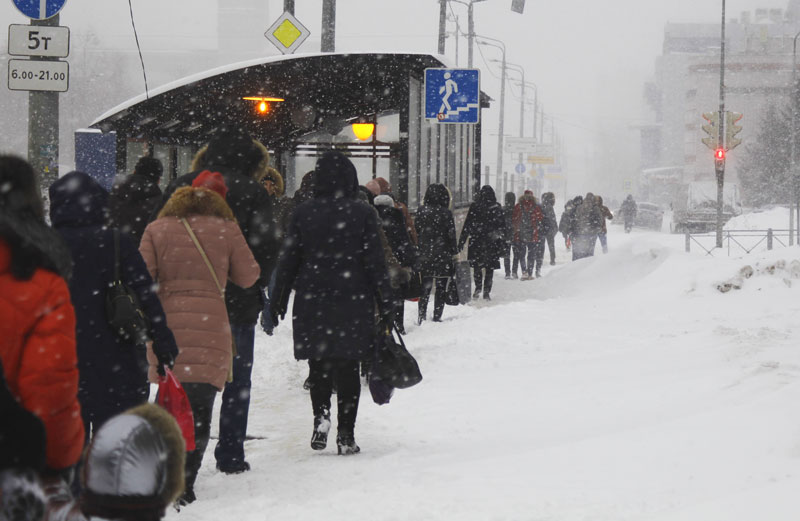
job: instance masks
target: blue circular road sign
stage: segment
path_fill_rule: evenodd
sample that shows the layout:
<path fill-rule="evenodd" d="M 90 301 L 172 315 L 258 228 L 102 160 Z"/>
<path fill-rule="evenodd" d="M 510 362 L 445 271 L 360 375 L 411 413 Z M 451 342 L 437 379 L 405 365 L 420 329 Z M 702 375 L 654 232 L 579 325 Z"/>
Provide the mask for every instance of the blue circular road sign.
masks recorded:
<path fill-rule="evenodd" d="M 520 163 L 515 166 L 515 172 L 519 174 L 521 174 L 525 172 L 526 170 L 526 168 L 524 164 L 522 163 Z"/>
<path fill-rule="evenodd" d="M 56 15 L 64 6 L 67 0 L 12 0 L 17 9 L 26 16 L 32 19 L 42 20 L 50 18 Z"/>

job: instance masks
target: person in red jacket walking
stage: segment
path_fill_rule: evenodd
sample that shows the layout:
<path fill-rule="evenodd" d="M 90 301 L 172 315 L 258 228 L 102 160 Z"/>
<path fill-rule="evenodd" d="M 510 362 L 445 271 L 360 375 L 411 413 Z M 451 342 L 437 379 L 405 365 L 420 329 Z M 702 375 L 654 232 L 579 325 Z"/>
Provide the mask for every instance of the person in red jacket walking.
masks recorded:
<path fill-rule="evenodd" d="M 514 242 L 520 245 L 520 257 L 524 257 L 527 248 L 527 262 L 523 263 L 524 273 L 520 280 L 529 280 L 533 278 L 534 265 L 536 264 L 536 277 L 540 277 L 541 259 L 537 265 L 535 260 L 542 257 L 537 255 L 538 249 L 544 246 L 544 238 L 543 227 L 544 215 L 540 206 L 537 202 L 532 191 L 526 190 L 515 207 L 512 220 L 514 233 Z"/>
<path fill-rule="evenodd" d="M 8 388 L 23 407 L 41 419 L 46 429 L 46 464 L 49 470 L 62 471 L 77 464 L 83 448 L 84 432 L 77 395 L 78 381 L 76 346 L 76 320 L 65 278 L 69 277 L 71 266 L 70 254 L 57 234 L 45 224 L 43 208 L 33 170 L 25 160 L 11 156 L 0 156 L 0 241 L 0 357 Z"/>

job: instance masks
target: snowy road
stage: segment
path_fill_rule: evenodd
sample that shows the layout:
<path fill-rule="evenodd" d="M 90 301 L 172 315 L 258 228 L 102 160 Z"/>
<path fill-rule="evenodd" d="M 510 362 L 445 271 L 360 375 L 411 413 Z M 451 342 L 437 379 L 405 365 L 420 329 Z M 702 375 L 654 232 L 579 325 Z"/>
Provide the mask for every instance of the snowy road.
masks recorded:
<path fill-rule="evenodd" d="M 425 379 L 418 387 L 396 393 L 391 404 L 378 408 L 364 389 L 355 436 L 363 453 L 347 458 L 336 456 L 334 442 L 320 454 L 309 449 L 312 420 L 310 401 L 302 386 L 308 365 L 292 360 L 290 324 L 282 324 L 273 338 L 258 334 L 249 435 L 258 437 L 245 445 L 252 472 L 229 477 L 214 470 L 213 439 L 196 487 L 198 502 L 167 518 L 259 520 L 593 520 L 795 520 L 800 506 L 800 414 L 800 339 L 796 328 L 800 315 L 800 249 L 785 249 L 737 258 L 715 258 L 683 253 L 683 237 L 640 231 L 627 235 L 610 226 L 610 254 L 567 264 L 564 250 L 556 267 L 545 266 L 543 278 L 532 282 L 496 280 L 492 302 L 445 309 L 444 323 L 409 327 L 417 305 L 407 304 L 407 345 L 420 363 Z M 735 276 L 744 264 L 756 270 L 740 289 L 722 294 L 714 286 Z"/>

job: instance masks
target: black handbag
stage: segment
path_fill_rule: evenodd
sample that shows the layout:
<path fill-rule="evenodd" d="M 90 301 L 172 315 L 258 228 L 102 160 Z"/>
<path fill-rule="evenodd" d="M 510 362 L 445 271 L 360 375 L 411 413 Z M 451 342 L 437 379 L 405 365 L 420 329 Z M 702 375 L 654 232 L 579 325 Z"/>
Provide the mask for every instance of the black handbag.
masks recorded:
<path fill-rule="evenodd" d="M 422 273 L 418 271 L 414 271 L 411 275 L 410 281 L 400 286 L 399 291 L 403 299 L 413 300 L 414 299 L 418 299 L 422 296 L 423 290 Z"/>
<path fill-rule="evenodd" d="M 108 324 L 117 336 L 123 340 L 138 345 L 144 345 L 149 339 L 149 322 L 143 312 L 138 298 L 135 292 L 124 284 L 120 275 L 120 259 L 119 230 L 113 229 L 114 243 L 114 279 L 107 291 L 105 305 Z"/>
<path fill-rule="evenodd" d="M 383 333 L 377 344 L 372 370 L 370 378 L 378 380 L 384 385 L 392 388 L 403 389 L 411 387 L 417 384 L 423 379 L 417 362 L 407 349 L 401 336 L 394 325 L 381 324 Z"/>
<path fill-rule="evenodd" d="M 461 303 L 459 295 L 458 286 L 456 275 L 453 275 L 448 278 L 447 283 L 445 294 L 445 305 L 458 305 Z"/>

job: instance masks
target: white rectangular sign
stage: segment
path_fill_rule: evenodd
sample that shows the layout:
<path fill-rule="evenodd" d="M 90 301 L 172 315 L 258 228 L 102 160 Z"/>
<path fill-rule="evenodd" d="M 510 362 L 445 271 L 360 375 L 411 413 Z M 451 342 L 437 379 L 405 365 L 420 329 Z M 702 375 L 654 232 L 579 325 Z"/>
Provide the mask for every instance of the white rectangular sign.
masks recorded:
<path fill-rule="evenodd" d="M 8 53 L 12 55 L 25 56 L 58 57 L 67 57 L 69 53 L 69 43 L 70 35 L 69 28 L 64 26 L 40 26 L 17 24 L 11 24 L 9 30 Z"/>
<path fill-rule="evenodd" d="M 532 152 L 533 149 L 536 145 L 536 139 L 532 137 L 528 138 L 524 137 L 506 137 L 504 141 L 505 154 L 521 154 L 526 155 Z"/>
<path fill-rule="evenodd" d="M 68 90 L 69 78 L 69 64 L 64 61 L 49 61 L 13 59 L 8 61 L 8 86 L 9 90 L 49 91 L 64 92 Z"/>
<path fill-rule="evenodd" d="M 528 157 L 528 162 L 536 164 L 554 164 L 554 148 L 552 144 L 537 144 L 531 150 Z"/>

